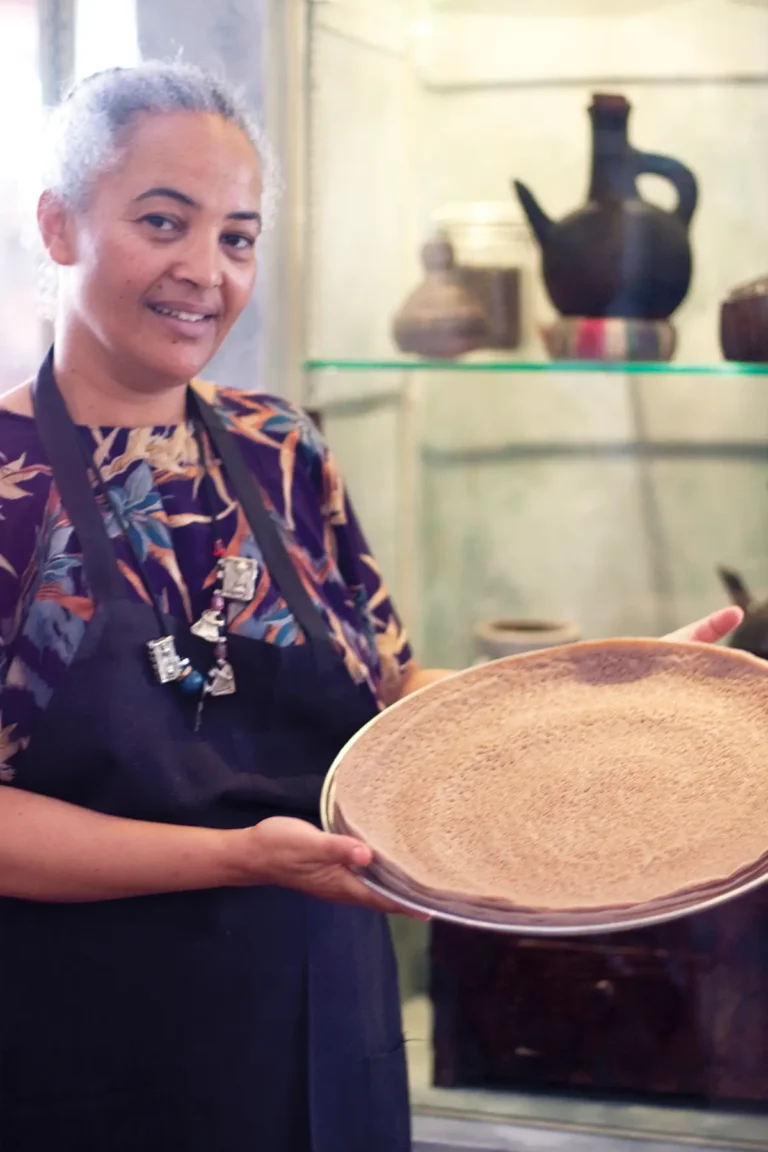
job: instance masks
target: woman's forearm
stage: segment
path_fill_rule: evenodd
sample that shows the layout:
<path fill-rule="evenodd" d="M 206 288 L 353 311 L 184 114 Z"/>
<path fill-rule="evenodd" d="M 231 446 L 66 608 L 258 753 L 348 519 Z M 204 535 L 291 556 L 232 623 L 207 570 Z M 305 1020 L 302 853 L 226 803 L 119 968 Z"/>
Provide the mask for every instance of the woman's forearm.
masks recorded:
<path fill-rule="evenodd" d="M 49 798 L 4 786 L 0 787 L 0 896 L 55 902 L 90 902 L 142 895 L 217 887 L 231 882 L 227 834 L 211 829 L 156 824 L 107 816 Z"/>

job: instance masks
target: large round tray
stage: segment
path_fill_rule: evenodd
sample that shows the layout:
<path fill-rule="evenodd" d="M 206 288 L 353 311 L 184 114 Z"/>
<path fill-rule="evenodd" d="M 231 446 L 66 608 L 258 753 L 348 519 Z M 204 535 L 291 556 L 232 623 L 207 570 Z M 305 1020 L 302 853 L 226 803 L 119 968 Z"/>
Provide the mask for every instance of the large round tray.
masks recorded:
<path fill-rule="evenodd" d="M 523 935 L 553 937 L 568 937 L 605 934 L 639 929 L 672 921 L 711 910 L 760 888 L 768 879 L 768 864 L 762 871 L 747 878 L 735 877 L 732 886 L 727 884 L 716 894 L 691 892 L 675 906 L 662 908 L 640 904 L 631 905 L 609 912 L 605 910 L 572 912 L 569 923 L 560 923 L 556 914 L 548 918 L 546 914 L 537 915 L 536 921 L 511 909 L 495 909 L 492 919 L 480 911 L 457 910 L 408 898 L 397 891 L 389 888 L 365 869 L 358 870 L 361 880 L 372 890 L 406 911 L 467 927 Z M 348 752 L 381 718 L 376 717 L 353 737 L 340 752 L 325 778 L 321 796 L 320 812 L 323 829 L 331 833 L 342 833 L 346 830 L 336 824 L 334 797 L 336 775 Z M 393 709 L 401 708 L 404 702 L 393 705 Z"/>
<path fill-rule="evenodd" d="M 455 913 L 410 900 L 388 889 L 367 875 L 365 869 L 360 869 L 358 875 L 368 888 L 402 908 L 404 912 L 411 912 L 465 927 L 511 934 L 551 937 L 568 937 L 604 934 L 650 927 L 713 909 L 757 889 L 768 881 L 768 874 L 744 882 L 717 896 L 699 900 L 693 899 L 682 908 L 660 913 L 644 913 L 641 906 L 637 906 L 621 918 L 592 920 L 586 912 L 578 923 L 568 925 L 548 924 L 542 921 L 535 924 L 521 923 L 512 912 L 502 918 L 489 920 L 482 917 Z M 322 792 L 320 810 L 323 829 L 331 833 L 339 832 L 332 821 L 334 778 L 344 753 L 343 749 L 326 776 Z M 352 740 L 358 739 L 359 733 Z"/>

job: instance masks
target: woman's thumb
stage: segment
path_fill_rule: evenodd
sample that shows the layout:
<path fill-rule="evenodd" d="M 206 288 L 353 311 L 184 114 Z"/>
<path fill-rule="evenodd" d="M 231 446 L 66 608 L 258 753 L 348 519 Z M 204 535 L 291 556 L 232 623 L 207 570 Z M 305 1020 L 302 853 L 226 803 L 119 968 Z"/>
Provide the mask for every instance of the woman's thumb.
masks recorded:
<path fill-rule="evenodd" d="M 365 867 L 371 862 L 372 852 L 364 843 L 351 837 L 331 834 L 327 834 L 326 841 L 327 857 L 329 861 L 351 867 Z"/>

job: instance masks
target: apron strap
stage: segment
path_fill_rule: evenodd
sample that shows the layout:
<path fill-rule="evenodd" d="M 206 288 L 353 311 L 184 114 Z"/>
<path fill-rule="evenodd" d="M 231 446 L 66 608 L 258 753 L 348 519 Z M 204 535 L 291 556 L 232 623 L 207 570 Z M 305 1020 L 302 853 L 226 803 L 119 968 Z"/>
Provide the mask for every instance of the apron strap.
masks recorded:
<path fill-rule="evenodd" d="M 38 431 L 53 471 L 53 477 L 62 501 L 80 542 L 84 568 L 95 601 L 125 599 L 127 595 L 126 583 L 119 569 L 113 547 L 91 484 L 88 467 L 80 435 L 66 408 L 53 374 L 53 348 L 42 365 L 32 388 L 33 409 Z"/>
<path fill-rule="evenodd" d="M 200 417 L 233 484 L 237 497 L 260 549 L 269 572 L 308 639 L 329 643 L 328 630 L 320 611 L 308 594 L 273 520 L 263 501 L 259 486 L 246 464 L 237 441 L 225 426 L 217 412 L 190 388 L 190 400 Z"/>

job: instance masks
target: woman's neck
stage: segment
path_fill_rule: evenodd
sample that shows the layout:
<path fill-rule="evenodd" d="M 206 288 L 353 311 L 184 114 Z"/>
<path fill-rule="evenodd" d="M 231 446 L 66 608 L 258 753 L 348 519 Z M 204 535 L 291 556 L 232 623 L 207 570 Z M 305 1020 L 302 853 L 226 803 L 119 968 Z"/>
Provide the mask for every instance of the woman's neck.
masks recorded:
<path fill-rule="evenodd" d="M 144 393 L 123 385 L 110 375 L 93 372 L 81 372 L 78 368 L 61 365 L 55 359 L 54 368 L 56 380 L 71 417 L 75 423 L 95 427 L 142 427 L 180 424 L 186 417 L 186 384 L 175 385 L 159 393 Z"/>
<path fill-rule="evenodd" d="M 79 424 L 94 426 L 138 427 L 179 424 L 185 419 L 187 382 L 151 381 L 140 368 L 127 365 L 116 369 L 102 349 L 83 349 L 79 340 L 69 338 L 66 331 L 56 333 L 54 368 L 57 383 L 73 420 Z"/>

